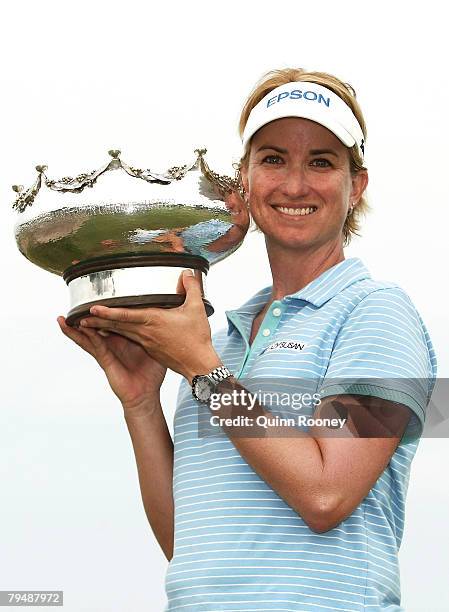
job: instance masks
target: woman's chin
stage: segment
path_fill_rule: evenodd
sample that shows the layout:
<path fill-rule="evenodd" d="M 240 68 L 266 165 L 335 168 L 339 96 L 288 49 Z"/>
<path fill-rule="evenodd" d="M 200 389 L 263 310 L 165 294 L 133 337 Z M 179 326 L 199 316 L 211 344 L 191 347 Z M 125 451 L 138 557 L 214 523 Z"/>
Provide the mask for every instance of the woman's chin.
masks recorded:
<path fill-rule="evenodd" d="M 317 242 L 317 238 L 310 235 L 304 232 L 301 236 L 297 231 L 294 235 L 289 235 L 289 232 L 279 233 L 265 234 L 267 246 L 275 246 L 279 248 L 295 250 L 303 250 L 313 246 Z"/>

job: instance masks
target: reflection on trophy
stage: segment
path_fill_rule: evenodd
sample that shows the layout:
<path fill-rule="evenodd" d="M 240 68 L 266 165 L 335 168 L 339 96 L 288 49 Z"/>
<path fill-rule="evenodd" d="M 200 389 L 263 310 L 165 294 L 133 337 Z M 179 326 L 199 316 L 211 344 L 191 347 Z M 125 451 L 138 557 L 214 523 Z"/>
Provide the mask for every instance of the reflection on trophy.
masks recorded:
<path fill-rule="evenodd" d="M 81 318 L 88 316 L 90 307 L 95 304 L 126 307 L 173 307 L 181 305 L 185 296 L 176 293 L 177 280 L 183 269 L 191 268 L 204 288 L 204 278 L 211 265 L 225 258 L 240 246 L 249 227 L 249 214 L 239 194 L 237 180 L 213 172 L 204 160 L 205 149 L 195 150 L 196 158 L 193 164 L 173 167 L 161 174 L 132 167 L 122 161 L 118 150 L 108 151 L 112 159 L 98 170 L 52 181 L 46 175 L 47 166 L 37 166 L 38 177 L 28 190 L 16 185 L 12 188 L 19 194 L 13 206 L 19 215 L 14 230 L 20 252 L 33 263 L 50 272 L 63 276 L 70 290 L 70 308 L 67 318 L 68 325 L 77 325 Z M 203 295 L 203 300 L 208 317 L 213 312 L 212 306 Z"/>

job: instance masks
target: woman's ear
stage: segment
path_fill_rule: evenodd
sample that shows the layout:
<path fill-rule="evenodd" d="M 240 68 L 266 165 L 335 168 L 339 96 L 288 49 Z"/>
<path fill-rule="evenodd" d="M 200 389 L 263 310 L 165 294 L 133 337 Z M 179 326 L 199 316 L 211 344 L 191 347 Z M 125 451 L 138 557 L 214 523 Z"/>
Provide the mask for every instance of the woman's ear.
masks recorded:
<path fill-rule="evenodd" d="M 357 204 L 363 195 L 367 187 L 369 179 L 367 170 L 360 170 L 352 175 L 351 179 L 352 183 L 352 187 L 351 192 L 350 201 Z"/>
<path fill-rule="evenodd" d="M 240 173 L 242 185 L 245 192 L 247 193 L 249 192 L 248 175 L 248 169 L 246 165 L 243 165 L 240 169 Z"/>

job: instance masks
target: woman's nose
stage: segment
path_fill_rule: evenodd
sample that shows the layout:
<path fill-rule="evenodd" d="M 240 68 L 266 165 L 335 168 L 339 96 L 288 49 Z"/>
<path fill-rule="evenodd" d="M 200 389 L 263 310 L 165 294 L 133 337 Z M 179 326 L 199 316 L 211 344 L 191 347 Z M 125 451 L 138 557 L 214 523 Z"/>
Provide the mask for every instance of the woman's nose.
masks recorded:
<path fill-rule="evenodd" d="M 302 167 L 295 167 L 289 168 L 284 176 L 284 180 L 281 187 L 285 195 L 291 198 L 297 198 L 306 195 L 309 191 L 309 185 L 307 179 L 306 173 Z"/>

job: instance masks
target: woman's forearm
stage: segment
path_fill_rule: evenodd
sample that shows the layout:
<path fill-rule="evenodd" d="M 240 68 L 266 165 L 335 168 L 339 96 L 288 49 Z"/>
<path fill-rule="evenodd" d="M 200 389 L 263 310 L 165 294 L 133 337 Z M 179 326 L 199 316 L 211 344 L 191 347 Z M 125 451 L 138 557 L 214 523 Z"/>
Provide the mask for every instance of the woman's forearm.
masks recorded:
<path fill-rule="evenodd" d="M 146 413 L 130 415 L 125 412 L 125 418 L 134 449 L 143 504 L 149 522 L 157 540 L 168 560 L 173 556 L 174 523 L 173 480 L 173 443 L 159 400 L 155 399 Z"/>

